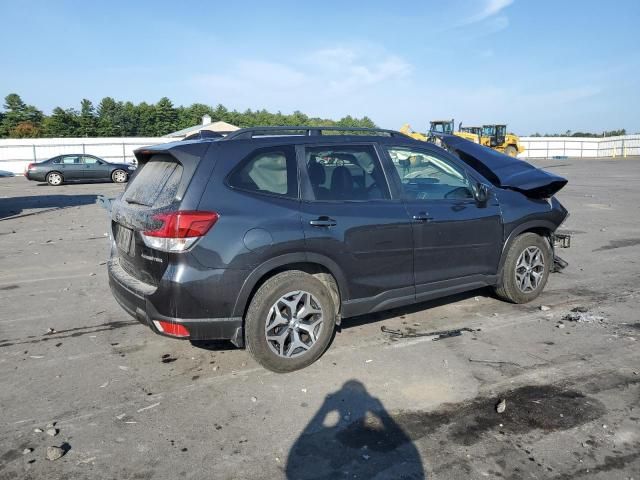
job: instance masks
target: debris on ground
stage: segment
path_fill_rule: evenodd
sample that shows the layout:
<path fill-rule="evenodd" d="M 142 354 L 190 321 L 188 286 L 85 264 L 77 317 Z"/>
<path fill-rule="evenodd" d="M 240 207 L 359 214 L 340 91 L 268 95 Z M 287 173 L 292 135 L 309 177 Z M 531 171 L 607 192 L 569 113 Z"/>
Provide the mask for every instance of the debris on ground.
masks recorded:
<path fill-rule="evenodd" d="M 40 428 L 34 428 L 34 432 L 37 433 L 41 433 L 44 431 Z"/>
<path fill-rule="evenodd" d="M 257 402 L 257 398 L 254 396 L 252 396 L 251 399 L 252 402 L 255 403 Z"/>
<path fill-rule="evenodd" d="M 25 448 L 23 451 L 23 455 L 26 455 L 32 452 L 33 452 L 33 448 Z"/>
<path fill-rule="evenodd" d="M 389 335 L 394 339 L 406 338 L 433 337 L 432 341 L 435 341 L 447 338 L 461 336 L 463 332 L 474 332 L 479 331 L 466 327 L 450 330 L 427 332 L 418 332 L 412 329 L 408 329 L 405 331 L 390 329 L 385 326 L 381 326 L 381 331 Z"/>
<path fill-rule="evenodd" d="M 506 409 L 506 401 L 505 399 L 501 399 L 496 405 L 496 412 L 499 413 L 503 413 Z"/>
<path fill-rule="evenodd" d="M 50 436 L 54 437 L 55 436 L 59 433 L 59 430 L 55 428 L 48 428 L 46 431 L 46 433 Z"/>
<path fill-rule="evenodd" d="M 46 458 L 51 461 L 54 461 L 60 458 L 65 455 L 65 451 L 63 448 L 55 446 L 48 446 L 47 449 L 46 454 Z"/>
<path fill-rule="evenodd" d="M 555 326 L 560 329 L 566 328 L 564 327 L 566 326 L 562 323 L 560 323 Z"/>
<path fill-rule="evenodd" d="M 538 308 L 542 311 L 549 311 L 551 308 L 550 307 L 545 305 L 542 305 Z"/>
<path fill-rule="evenodd" d="M 562 320 L 574 322 L 579 323 L 602 323 L 606 321 L 605 317 L 597 315 L 590 313 L 588 308 L 583 306 L 577 306 L 562 318 Z"/>
<path fill-rule="evenodd" d="M 55 334 L 56 332 L 55 328 L 49 327 L 46 333 L 47 334 Z"/>

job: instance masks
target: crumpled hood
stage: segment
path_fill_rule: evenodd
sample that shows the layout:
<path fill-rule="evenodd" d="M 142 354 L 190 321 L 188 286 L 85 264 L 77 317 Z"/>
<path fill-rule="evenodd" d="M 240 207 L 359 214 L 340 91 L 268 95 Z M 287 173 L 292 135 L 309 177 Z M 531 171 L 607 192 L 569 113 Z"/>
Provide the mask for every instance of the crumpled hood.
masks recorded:
<path fill-rule="evenodd" d="M 440 135 L 439 137 L 448 149 L 462 160 L 480 173 L 497 187 L 515 190 L 533 198 L 543 198 L 552 196 L 566 185 L 568 180 L 562 177 L 538 168 L 524 161 L 508 156 L 490 148 L 474 143 L 453 135 Z"/>

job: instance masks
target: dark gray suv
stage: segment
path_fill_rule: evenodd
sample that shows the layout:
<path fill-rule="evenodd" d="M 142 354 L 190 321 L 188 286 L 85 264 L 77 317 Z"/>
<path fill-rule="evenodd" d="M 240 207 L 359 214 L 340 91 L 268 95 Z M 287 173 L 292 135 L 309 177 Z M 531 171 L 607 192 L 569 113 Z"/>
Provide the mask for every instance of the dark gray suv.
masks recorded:
<path fill-rule="evenodd" d="M 275 372 L 299 370 L 315 361 L 327 347 L 341 319 L 493 285 L 501 298 L 518 303 L 529 302 L 541 293 L 550 272 L 565 265 L 554 253 L 555 232 L 568 213 L 552 195 L 566 184 L 567 180 L 453 135 L 440 137 L 445 149 L 386 130 L 291 127 L 243 129 L 224 138 L 189 140 L 137 150 L 138 168 L 121 197 L 113 201 L 111 217 L 112 251 L 108 267 L 111 290 L 124 309 L 158 334 L 193 340 L 229 339 L 239 347 L 246 346 L 257 361 Z"/>

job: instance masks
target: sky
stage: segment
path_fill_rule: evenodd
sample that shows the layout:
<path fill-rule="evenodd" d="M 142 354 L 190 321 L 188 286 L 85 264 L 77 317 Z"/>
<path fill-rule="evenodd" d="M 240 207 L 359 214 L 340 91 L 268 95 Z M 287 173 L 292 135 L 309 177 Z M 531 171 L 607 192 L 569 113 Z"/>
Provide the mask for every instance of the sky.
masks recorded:
<path fill-rule="evenodd" d="M 354 2 L 325 0 L 320 2 L 282 1 L 203 2 L 153 1 L 0 1 L 0 96 L 18 92 L 26 102 L 49 112 L 56 106 L 79 108 L 82 97 L 97 102 L 106 95 L 122 100 L 155 102 L 166 95 L 178 106 L 198 102 L 240 110 L 261 108 L 288 113 L 298 110 L 312 116 L 339 118 L 346 115 L 371 117 L 380 127 L 397 129 L 407 122 L 418 131 L 426 131 L 429 120 L 455 118 L 457 124 L 508 123 L 510 131 L 522 134 L 625 129 L 630 133 L 640 132 L 640 0 L 524 0 L 380 1 Z"/>

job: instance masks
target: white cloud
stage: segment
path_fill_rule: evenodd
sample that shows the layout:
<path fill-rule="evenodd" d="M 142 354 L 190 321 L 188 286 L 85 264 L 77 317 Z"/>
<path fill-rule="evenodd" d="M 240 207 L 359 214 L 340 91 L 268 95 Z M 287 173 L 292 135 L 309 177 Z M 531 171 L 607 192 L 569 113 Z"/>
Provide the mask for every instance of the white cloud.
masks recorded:
<path fill-rule="evenodd" d="M 488 18 L 496 15 L 513 3 L 513 0 L 485 0 L 483 5 L 480 11 L 465 19 L 461 24 L 464 25 L 468 25 L 474 23 L 480 22 Z"/>
<path fill-rule="evenodd" d="M 353 106 L 354 97 L 362 98 L 365 93 L 408 78 L 412 71 L 412 66 L 400 57 L 373 49 L 361 50 L 353 48 L 337 47 L 314 51 L 305 56 L 303 60 L 287 63 L 265 60 L 244 60 L 233 63 L 222 72 L 206 73 L 193 77 L 190 83 L 211 101 L 224 103 L 237 108 L 258 108 L 262 107 L 285 111 L 298 109 L 307 111 L 312 114 L 336 116 L 336 107 L 349 103 Z M 344 111 L 337 114 L 355 113 L 344 106 Z"/>

